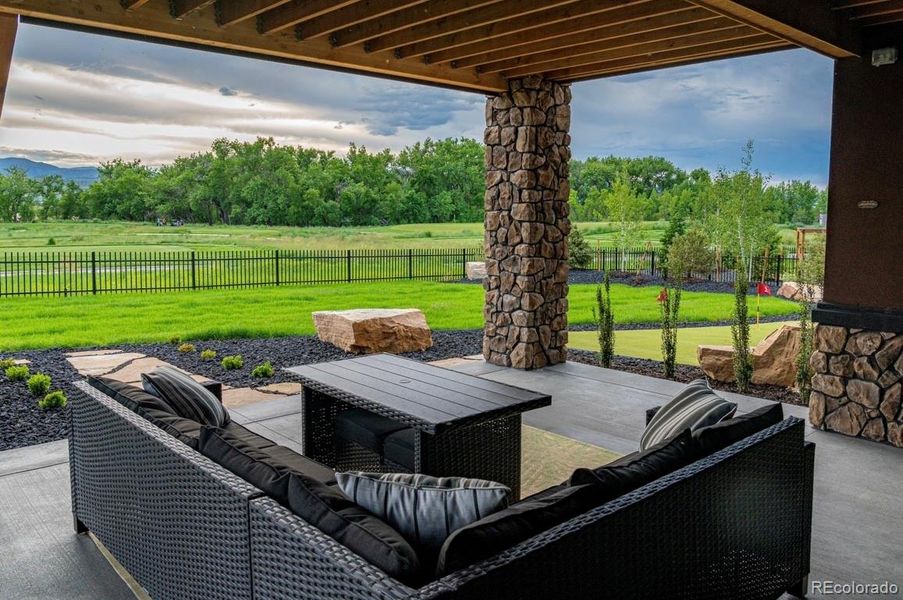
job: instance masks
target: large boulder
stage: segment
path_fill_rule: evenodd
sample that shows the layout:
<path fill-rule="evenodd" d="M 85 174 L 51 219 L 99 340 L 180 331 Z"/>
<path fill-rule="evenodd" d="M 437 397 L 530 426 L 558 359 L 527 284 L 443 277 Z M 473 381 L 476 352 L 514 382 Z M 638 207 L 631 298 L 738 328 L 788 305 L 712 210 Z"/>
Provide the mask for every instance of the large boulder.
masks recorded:
<path fill-rule="evenodd" d="M 794 387 L 796 383 L 796 359 L 800 349 L 800 326 L 795 324 L 785 324 L 773 332 L 750 351 L 753 366 L 752 383 Z M 731 382 L 735 380 L 733 365 L 733 349 L 729 346 L 700 345 L 697 349 L 697 356 L 701 368 L 710 379 L 722 382 Z"/>
<path fill-rule="evenodd" d="M 319 311 L 313 313 L 313 320 L 320 340 L 333 344 L 346 351 L 358 353 L 374 353 L 379 352 L 400 353 L 426 350 L 432 346 L 431 331 L 421 310 L 414 309 L 356 309 L 341 311 Z"/>
<path fill-rule="evenodd" d="M 788 299 L 795 301 L 806 300 L 810 302 L 816 302 L 822 300 L 822 288 L 819 286 L 812 286 L 810 294 L 808 294 L 805 288 L 800 283 L 792 281 L 786 281 L 777 289 L 776 296 Z M 811 297 L 807 298 L 806 296 L 811 294 Z"/>
<path fill-rule="evenodd" d="M 730 346 L 716 345 L 699 345 L 697 348 L 697 358 L 702 369 L 708 378 L 716 381 L 727 382 L 734 380 L 733 354 L 733 348 Z"/>
<path fill-rule="evenodd" d="M 465 268 L 466 278 L 469 280 L 484 280 L 487 276 L 486 263 L 481 261 L 476 262 L 467 262 Z"/>

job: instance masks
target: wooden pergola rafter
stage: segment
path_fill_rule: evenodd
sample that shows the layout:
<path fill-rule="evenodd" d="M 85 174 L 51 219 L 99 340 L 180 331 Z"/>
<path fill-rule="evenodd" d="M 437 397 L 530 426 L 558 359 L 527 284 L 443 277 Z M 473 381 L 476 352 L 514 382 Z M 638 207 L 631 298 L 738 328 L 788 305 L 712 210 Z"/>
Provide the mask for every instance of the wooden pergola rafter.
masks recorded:
<path fill-rule="evenodd" d="M 507 90 L 507 79 L 535 73 L 566 82 L 801 46 L 838 58 L 857 55 L 856 24 L 866 25 L 903 18 L 903 0 L 795 0 L 779 3 L 761 0 L 0 0 L 0 13 L 19 15 L 34 22 L 71 26 L 218 50 L 491 93 Z"/>

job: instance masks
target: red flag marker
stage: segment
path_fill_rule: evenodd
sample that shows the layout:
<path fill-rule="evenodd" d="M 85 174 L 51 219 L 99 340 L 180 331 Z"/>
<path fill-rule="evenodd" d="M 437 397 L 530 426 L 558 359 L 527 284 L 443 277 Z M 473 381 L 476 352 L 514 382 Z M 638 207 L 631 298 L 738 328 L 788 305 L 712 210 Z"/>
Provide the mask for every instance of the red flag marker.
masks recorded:
<path fill-rule="evenodd" d="M 668 294 L 666 289 L 664 288 L 663 287 L 660 293 L 657 298 L 657 302 L 661 303 L 665 302 L 668 298 Z"/>
<path fill-rule="evenodd" d="M 768 285 L 763 282 L 759 282 L 757 285 L 757 295 L 771 296 L 771 291 Z"/>

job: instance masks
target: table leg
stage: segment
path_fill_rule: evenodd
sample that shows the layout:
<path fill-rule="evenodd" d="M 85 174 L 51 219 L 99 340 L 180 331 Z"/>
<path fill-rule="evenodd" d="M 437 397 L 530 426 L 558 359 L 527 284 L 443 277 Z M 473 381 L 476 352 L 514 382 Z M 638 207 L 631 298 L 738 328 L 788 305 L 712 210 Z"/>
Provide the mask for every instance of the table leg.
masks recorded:
<path fill-rule="evenodd" d="M 304 455 L 325 465 L 334 467 L 336 463 L 335 423 L 337 414 L 346 407 L 346 404 L 327 395 L 305 387 L 302 396 L 302 445 Z"/>
<path fill-rule="evenodd" d="M 512 500 L 520 499 L 521 477 L 521 414 L 514 415 L 455 429 L 436 435 L 431 435 L 418 431 L 415 437 L 415 472 L 438 476 L 452 476 L 484 479 L 505 484 L 512 489 Z"/>

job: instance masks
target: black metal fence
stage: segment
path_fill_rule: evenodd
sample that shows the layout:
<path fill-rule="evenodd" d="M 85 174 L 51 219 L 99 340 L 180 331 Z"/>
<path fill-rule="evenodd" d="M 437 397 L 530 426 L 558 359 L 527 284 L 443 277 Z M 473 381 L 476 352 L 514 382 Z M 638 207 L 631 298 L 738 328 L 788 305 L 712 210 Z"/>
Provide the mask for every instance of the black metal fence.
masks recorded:
<path fill-rule="evenodd" d="M 199 289 L 251 287 L 390 280 L 421 280 L 450 281 L 465 278 L 466 262 L 484 260 L 483 248 L 456 249 L 356 250 L 189 252 L 79 252 L 3 253 L 0 257 L 0 296 L 56 295 L 60 296 L 126 292 L 149 292 Z M 653 249 L 620 250 L 600 246 L 594 249 L 590 269 L 654 278 L 666 275 L 660 251 Z M 778 256 L 767 259 L 760 257 L 754 263 L 755 281 L 764 277 L 767 282 L 774 284 L 793 277 L 796 267 L 795 256 Z M 695 278 L 727 283 L 735 279 L 734 260 L 721 259 L 709 273 L 692 273 Z"/>
<path fill-rule="evenodd" d="M 667 270 L 663 260 L 661 250 L 640 248 L 626 251 L 599 246 L 594 249 L 590 268 L 594 270 L 652 278 L 667 277 Z M 796 278 L 797 260 L 795 255 L 775 255 L 766 257 L 760 256 L 753 259 L 753 281 L 763 280 L 767 283 L 777 285 L 784 281 Z M 694 272 L 687 275 L 693 278 L 722 283 L 733 283 L 736 278 L 736 260 L 729 256 L 717 256 L 711 269 L 706 272 Z"/>
<path fill-rule="evenodd" d="M 483 248 L 453 249 L 267 251 L 196 252 L 99 252 L 5 253 L 0 256 L 0 296 L 51 295 L 61 296 L 125 292 L 142 292 L 291 285 L 390 280 L 459 280 L 465 277 L 466 262 L 484 260 Z"/>

